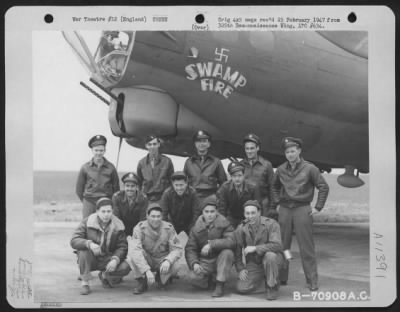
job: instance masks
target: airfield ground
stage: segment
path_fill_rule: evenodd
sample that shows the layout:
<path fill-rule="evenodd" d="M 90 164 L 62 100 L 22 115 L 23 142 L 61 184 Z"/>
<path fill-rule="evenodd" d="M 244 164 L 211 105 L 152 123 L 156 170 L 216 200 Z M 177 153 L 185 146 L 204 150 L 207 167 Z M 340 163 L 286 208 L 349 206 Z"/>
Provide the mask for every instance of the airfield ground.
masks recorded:
<path fill-rule="evenodd" d="M 132 275 L 128 275 L 121 284 L 112 289 L 103 289 L 96 275 L 92 282 L 92 293 L 88 296 L 79 295 L 80 283 L 77 279 L 78 273 L 76 258 L 69 245 L 70 236 L 77 223 L 35 223 L 35 257 L 34 276 L 35 302 L 90 303 L 122 303 L 134 306 L 142 304 L 166 302 L 170 304 L 185 302 L 189 303 L 201 300 L 203 305 L 215 306 L 215 303 L 235 303 L 235 306 L 245 306 L 247 301 L 262 305 L 266 302 L 264 289 L 262 285 L 255 294 L 245 296 L 236 294 L 234 288 L 237 272 L 232 268 L 232 276 L 226 286 L 226 296 L 221 298 L 213 299 L 208 291 L 197 291 L 192 288 L 184 276 L 188 269 L 182 258 L 181 265 L 181 278 L 173 283 L 167 291 L 152 289 L 147 293 L 137 296 L 131 294 L 135 283 Z M 369 295 L 369 229 L 368 224 L 325 224 L 315 224 L 315 237 L 317 250 L 320 285 L 320 292 L 332 291 L 349 293 L 353 292 L 357 297 L 363 292 Z M 312 301 L 312 297 L 307 297 L 310 293 L 306 286 L 295 238 L 292 250 L 294 258 L 291 262 L 289 285 L 281 287 L 279 301 L 293 301 L 296 291 L 303 295 L 302 301 Z"/>

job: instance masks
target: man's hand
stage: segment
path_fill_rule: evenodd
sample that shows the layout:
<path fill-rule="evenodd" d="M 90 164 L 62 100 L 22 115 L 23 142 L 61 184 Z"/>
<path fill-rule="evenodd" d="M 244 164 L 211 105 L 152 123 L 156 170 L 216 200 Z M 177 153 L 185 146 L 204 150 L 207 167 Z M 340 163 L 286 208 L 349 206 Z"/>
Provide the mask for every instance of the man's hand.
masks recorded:
<path fill-rule="evenodd" d="M 92 251 L 95 256 L 97 256 L 101 254 L 101 249 L 99 245 L 95 243 L 91 242 L 89 245 L 90 250 Z"/>
<path fill-rule="evenodd" d="M 318 211 L 317 209 L 313 207 L 311 213 L 310 211 L 310 216 L 312 216 L 318 213 L 319 213 L 319 209 Z"/>
<path fill-rule="evenodd" d="M 168 260 L 164 260 L 161 265 L 160 268 L 160 273 L 164 274 L 168 273 L 171 266 L 171 264 Z"/>
<path fill-rule="evenodd" d="M 239 279 L 242 281 L 246 281 L 248 278 L 248 271 L 245 269 L 244 269 L 240 271 L 239 275 Z"/>
<path fill-rule="evenodd" d="M 147 282 L 150 287 L 153 283 L 154 285 L 155 279 L 155 277 L 151 270 L 147 270 L 145 274 L 146 274 Z"/>
<path fill-rule="evenodd" d="M 106 272 L 113 272 L 115 271 L 118 264 L 116 259 L 113 259 L 109 261 L 106 267 Z"/>
<path fill-rule="evenodd" d="M 204 246 L 203 247 L 201 251 L 201 255 L 204 256 L 208 256 L 209 253 L 211 248 L 210 245 L 211 244 L 207 244 Z"/>
<path fill-rule="evenodd" d="M 244 252 L 243 250 L 245 256 L 256 251 L 256 247 L 254 246 L 247 246 L 244 250 Z"/>
<path fill-rule="evenodd" d="M 194 265 L 193 270 L 196 274 L 200 274 L 205 272 L 203 267 L 197 263 L 195 264 Z"/>

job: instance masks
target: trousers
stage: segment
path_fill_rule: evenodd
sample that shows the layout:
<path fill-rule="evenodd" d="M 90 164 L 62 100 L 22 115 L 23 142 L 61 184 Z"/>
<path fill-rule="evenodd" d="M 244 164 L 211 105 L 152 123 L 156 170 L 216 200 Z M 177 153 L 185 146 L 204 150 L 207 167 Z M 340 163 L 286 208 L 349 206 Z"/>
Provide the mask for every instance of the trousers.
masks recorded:
<path fill-rule="evenodd" d="M 236 287 L 238 292 L 243 294 L 255 291 L 263 280 L 270 287 L 276 286 L 279 282 L 279 273 L 282 267 L 284 261 L 283 257 L 281 253 L 266 252 L 264 256 L 261 265 L 254 262 L 250 262 L 246 264 L 246 270 L 248 271 L 248 275 L 247 280 L 243 281 L 238 279 Z"/>
<path fill-rule="evenodd" d="M 111 259 L 112 255 L 100 256 L 96 257 L 91 250 L 79 250 L 78 253 L 78 263 L 82 280 L 87 282 L 90 278 L 90 272 L 98 270 L 104 271 L 108 263 Z M 117 267 L 114 272 L 107 272 L 108 276 L 113 277 L 121 277 L 127 275 L 131 271 L 130 267 L 126 261 L 122 261 Z"/>
<path fill-rule="evenodd" d="M 228 249 L 225 249 L 220 252 L 218 256 L 213 258 L 206 258 L 200 257 L 200 264 L 205 271 L 205 273 L 197 274 L 191 270 L 189 273 L 189 280 L 191 284 L 197 287 L 204 289 L 208 287 L 208 278 L 216 273 L 216 280 L 224 283 L 227 279 L 231 270 L 234 260 L 234 255 L 232 250 Z"/>
<path fill-rule="evenodd" d="M 296 237 L 299 247 L 303 270 L 308 284 L 318 282 L 317 264 L 316 259 L 315 246 L 312 231 L 313 220 L 310 214 L 312 209 L 310 205 L 307 205 L 294 208 L 279 207 L 279 222 L 281 230 L 282 242 L 284 250 L 289 250 L 291 246 L 293 229 L 295 230 Z M 281 272 L 281 281 L 287 281 L 289 273 L 289 264 L 288 260 Z"/>
<path fill-rule="evenodd" d="M 83 206 L 82 213 L 82 218 L 84 219 L 90 215 L 96 212 L 96 202 L 98 199 L 89 199 L 84 198 L 82 202 Z"/>
<path fill-rule="evenodd" d="M 150 256 L 147 252 L 143 250 L 143 254 L 148 264 L 153 272 L 158 272 L 160 277 L 161 283 L 165 284 L 171 276 L 176 276 L 179 270 L 179 266 L 176 262 L 172 264 L 171 265 L 169 271 L 166 273 L 161 273 L 160 271 L 160 267 L 165 257 L 162 257 L 158 258 Z M 143 277 L 143 275 L 141 274 L 139 269 L 134 262 L 135 261 L 131 261 L 131 265 L 134 278 L 137 279 Z"/>

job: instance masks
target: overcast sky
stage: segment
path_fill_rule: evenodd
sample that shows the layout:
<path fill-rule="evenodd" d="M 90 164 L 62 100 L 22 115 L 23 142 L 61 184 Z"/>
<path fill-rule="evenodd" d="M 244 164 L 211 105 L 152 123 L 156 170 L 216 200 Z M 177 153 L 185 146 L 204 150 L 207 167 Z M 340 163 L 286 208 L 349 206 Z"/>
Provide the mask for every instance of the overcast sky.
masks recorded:
<path fill-rule="evenodd" d="M 109 125 L 108 116 L 108 106 L 78 84 L 83 81 L 90 85 L 89 74 L 81 64 L 71 48 L 64 39 L 61 32 L 51 31 L 35 31 L 33 35 L 33 110 L 34 170 L 79 170 L 80 166 L 91 158 L 91 152 L 87 145 L 89 138 L 96 134 L 104 134 L 108 140 L 106 158 L 116 164 L 118 150 L 119 138 L 112 135 Z M 124 141 L 122 146 L 118 169 L 120 171 L 136 170 L 137 162 L 146 155 L 146 151 L 132 147 Z M 182 170 L 185 158 L 171 156 L 176 170 Z"/>

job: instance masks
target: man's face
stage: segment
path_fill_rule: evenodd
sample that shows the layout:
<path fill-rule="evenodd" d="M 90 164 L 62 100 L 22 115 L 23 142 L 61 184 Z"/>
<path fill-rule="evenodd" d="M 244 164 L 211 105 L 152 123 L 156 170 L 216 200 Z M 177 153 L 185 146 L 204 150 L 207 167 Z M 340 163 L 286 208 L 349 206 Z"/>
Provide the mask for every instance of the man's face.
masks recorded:
<path fill-rule="evenodd" d="M 211 145 L 209 140 L 207 139 L 199 139 L 195 141 L 195 145 L 196 149 L 199 154 L 203 154 L 207 153 L 210 146 Z"/>
<path fill-rule="evenodd" d="M 157 138 L 154 139 L 146 143 L 146 148 L 150 154 L 154 155 L 158 153 L 160 147 L 160 143 Z"/>
<path fill-rule="evenodd" d="M 176 193 L 180 196 L 182 196 L 186 190 L 188 185 L 186 181 L 183 179 L 179 180 L 174 180 L 172 183 L 174 189 Z"/>
<path fill-rule="evenodd" d="M 244 173 L 241 171 L 236 171 L 238 172 L 234 172 L 231 176 L 231 180 L 232 178 L 233 184 L 237 187 L 241 187 L 244 181 Z"/>
<path fill-rule="evenodd" d="M 106 223 L 110 221 L 113 213 L 112 206 L 110 205 L 105 205 L 107 206 L 103 206 L 98 209 L 97 210 L 96 212 L 98 216 L 102 222 Z"/>
<path fill-rule="evenodd" d="M 259 216 L 260 216 L 260 212 L 257 208 L 256 206 L 246 206 L 244 210 L 244 213 L 245 219 L 249 220 L 250 225 L 251 224 L 254 224 Z"/>
<path fill-rule="evenodd" d="M 213 222 L 215 219 L 217 215 L 217 210 L 215 206 L 207 205 L 203 210 L 202 212 L 204 219 L 207 224 Z"/>
<path fill-rule="evenodd" d="M 255 159 L 257 158 L 257 154 L 259 150 L 259 146 L 256 143 L 252 142 L 245 142 L 244 149 L 245 149 L 246 157 L 251 160 Z"/>
<path fill-rule="evenodd" d="M 285 153 L 286 159 L 291 163 L 299 161 L 300 157 L 301 150 L 300 148 L 296 146 L 294 146 L 286 148 Z"/>
<path fill-rule="evenodd" d="M 136 183 L 129 181 L 128 181 L 124 183 L 124 189 L 128 197 L 132 197 L 136 195 L 138 190 L 138 185 Z"/>
<path fill-rule="evenodd" d="M 151 227 L 156 229 L 160 227 L 162 222 L 162 215 L 161 211 L 154 209 L 152 210 L 151 211 L 149 215 L 148 213 L 147 219 Z"/>
<path fill-rule="evenodd" d="M 92 147 L 92 152 L 95 160 L 100 160 L 102 159 L 104 155 L 106 150 L 104 145 L 100 145 Z"/>

